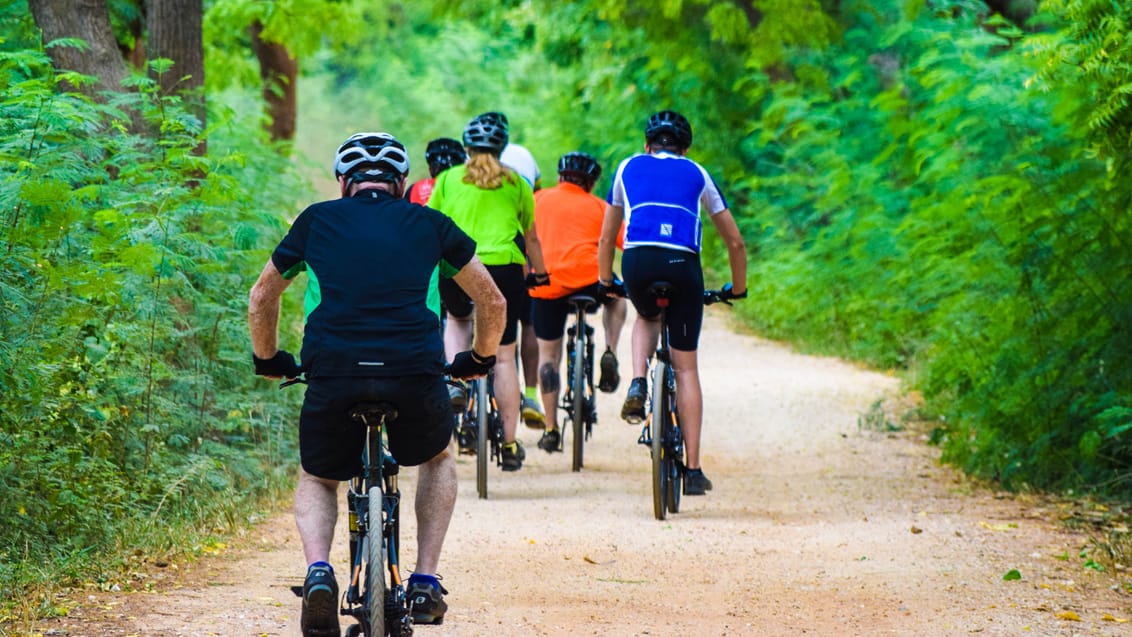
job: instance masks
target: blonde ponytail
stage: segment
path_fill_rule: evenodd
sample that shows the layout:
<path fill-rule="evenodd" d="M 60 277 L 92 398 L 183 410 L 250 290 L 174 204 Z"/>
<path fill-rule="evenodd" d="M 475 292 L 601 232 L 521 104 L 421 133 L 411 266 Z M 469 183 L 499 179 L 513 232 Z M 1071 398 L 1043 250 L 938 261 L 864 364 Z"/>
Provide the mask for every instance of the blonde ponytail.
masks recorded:
<path fill-rule="evenodd" d="M 471 150 L 466 166 L 466 172 L 463 178 L 464 183 L 472 184 L 482 189 L 493 190 L 501 187 L 504 177 L 511 183 L 515 183 L 513 172 L 502 165 L 496 156 L 490 153 Z"/>

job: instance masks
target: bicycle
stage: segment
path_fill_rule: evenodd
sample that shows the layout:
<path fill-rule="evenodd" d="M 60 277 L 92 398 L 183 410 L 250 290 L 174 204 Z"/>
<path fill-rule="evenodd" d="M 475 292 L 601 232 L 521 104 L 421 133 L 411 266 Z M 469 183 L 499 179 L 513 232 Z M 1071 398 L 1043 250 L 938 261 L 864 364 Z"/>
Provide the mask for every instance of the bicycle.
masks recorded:
<path fill-rule="evenodd" d="M 586 323 L 586 314 L 599 303 L 592 295 L 576 294 L 566 299 L 573 307 L 576 322 L 567 328 L 567 375 L 570 380 L 561 405 L 571 423 L 572 435 L 572 471 L 580 471 L 584 463 L 584 443 L 592 434 L 592 429 L 597 420 L 593 374 L 594 346 L 593 338 L 594 328 Z"/>
<path fill-rule="evenodd" d="M 671 365 L 667 316 L 666 310 L 670 300 L 677 290 L 673 285 L 665 281 L 657 281 L 648 287 L 647 292 L 655 296 L 661 319 L 660 344 L 653 358 L 650 379 L 650 397 L 643 428 L 637 443 L 649 447 L 652 463 L 652 488 L 654 518 L 664 520 L 669 512 L 678 514 L 684 476 L 687 470 L 684 461 L 683 435 L 679 423 L 679 415 L 676 397 L 676 377 Z M 707 290 L 703 292 L 704 306 L 719 302 L 731 305 L 722 290 Z"/>
<path fill-rule="evenodd" d="M 345 632 L 346 637 L 411 637 L 413 633 L 412 618 L 399 568 L 400 508 L 401 495 L 398 484 L 399 465 L 388 451 L 386 444 L 386 424 L 397 419 L 397 407 L 393 403 L 382 401 L 357 403 L 348 411 L 350 419 L 366 427 L 366 441 L 362 451 L 362 472 L 350 480 L 346 496 L 348 509 L 350 570 L 349 584 L 344 594 L 340 615 L 353 617 L 358 623 L 351 625 Z M 281 388 L 297 383 L 306 383 L 302 377 L 281 382 Z"/>
<path fill-rule="evenodd" d="M 486 376 L 466 381 L 466 389 L 468 397 L 467 406 L 458 416 L 456 435 L 460 454 L 476 454 L 476 478 L 477 494 L 480 499 L 488 499 L 488 474 L 489 462 L 494 459 L 496 466 L 502 466 L 501 448 L 503 444 L 503 431 L 502 420 L 494 394 L 493 388 L 494 372 L 490 370 Z"/>

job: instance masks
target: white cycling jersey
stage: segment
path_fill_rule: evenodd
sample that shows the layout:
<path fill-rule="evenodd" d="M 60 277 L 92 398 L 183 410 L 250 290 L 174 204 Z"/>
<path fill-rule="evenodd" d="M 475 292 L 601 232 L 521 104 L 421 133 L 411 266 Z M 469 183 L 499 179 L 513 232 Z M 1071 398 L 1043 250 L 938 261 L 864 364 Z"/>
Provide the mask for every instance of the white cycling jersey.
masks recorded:
<path fill-rule="evenodd" d="M 502 152 L 500 158 L 500 163 L 516 172 L 525 179 L 532 188 L 541 176 L 539 168 L 535 159 L 530 151 L 524 147 L 517 144 L 509 143 Z"/>

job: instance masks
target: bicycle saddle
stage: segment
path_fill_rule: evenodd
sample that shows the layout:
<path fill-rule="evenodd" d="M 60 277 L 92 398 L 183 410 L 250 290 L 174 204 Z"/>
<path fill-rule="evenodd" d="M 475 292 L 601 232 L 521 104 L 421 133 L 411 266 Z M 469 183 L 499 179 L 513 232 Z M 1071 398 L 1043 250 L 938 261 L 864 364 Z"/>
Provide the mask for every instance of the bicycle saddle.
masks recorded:
<path fill-rule="evenodd" d="M 361 402 L 353 406 L 350 410 L 349 414 L 352 419 L 368 424 L 379 421 L 383 418 L 387 421 L 391 421 L 396 419 L 398 415 L 397 407 L 392 403 L 381 401 L 383 402 Z"/>
<path fill-rule="evenodd" d="M 582 309 L 587 309 L 597 304 L 597 299 L 590 295 L 586 294 L 573 294 L 567 298 L 569 303 L 582 307 Z"/>
<path fill-rule="evenodd" d="M 675 294 L 677 290 L 675 286 L 669 282 L 665 281 L 656 281 L 648 286 L 646 290 L 647 292 L 656 296 L 659 298 L 669 298 Z"/>

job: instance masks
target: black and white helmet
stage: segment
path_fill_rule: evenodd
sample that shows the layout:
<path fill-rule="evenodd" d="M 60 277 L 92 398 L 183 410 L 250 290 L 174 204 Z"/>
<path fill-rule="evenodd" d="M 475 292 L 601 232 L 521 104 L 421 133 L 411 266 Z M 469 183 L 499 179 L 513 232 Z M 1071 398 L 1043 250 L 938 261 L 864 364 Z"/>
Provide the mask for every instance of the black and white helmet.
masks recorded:
<path fill-rule="evenodd" d="M 404 145 L 387 132 L 367 132 L 353 134 L 338 149 L 335 161 L 335 177 L 344 177 L 351 183 L 370 181 L 388 182 L 395 183 L 409 173 L 410 161 Z"/>
<path fill-rule="evenodd" d="M 431 173 L 434 177 L 444 170 L 453 166 L 465 163 L 466 159 L 466 153 L 460 141 L 452 138 L 438 138 L 429 142 L 426 148 L 425 157 Z"/>
<path fill-rule="evenodd" d="M 496 111 L 482 113 L 479 117 L 489 118 L 497 120 L 505 129 L 509 129 L 509 124 L 508 119 L 504 113 Z"/>
<path fill-rule="evenodd" d="M 477 116 L 468 123 L 463 133 L 463 141 L 465 146 L 470 149 L 489 152 L 498 156 L 506 146 L 509 140 L 509 134 L 506 126 L 494 112 Z"/>
<path fill-rule="evenodd" d="M 603 169 L 593 156 L 583 152 L 570 152 L 560 158 L 558 164 L 558 174 L 576 176 L 585 181 L 592 184 L 600 178 Z"/>
<path fill-rule="evenodd" d="M 645 127 L 645 135 L 647 143 L 655 143 L 663 137 L 667 137 L 679 147 L 685 149 L 691 147 L 693 138 L 691 125 L 685 117 L 678 112 L 665 110 L 654 114 L 649 117 Z"/>

